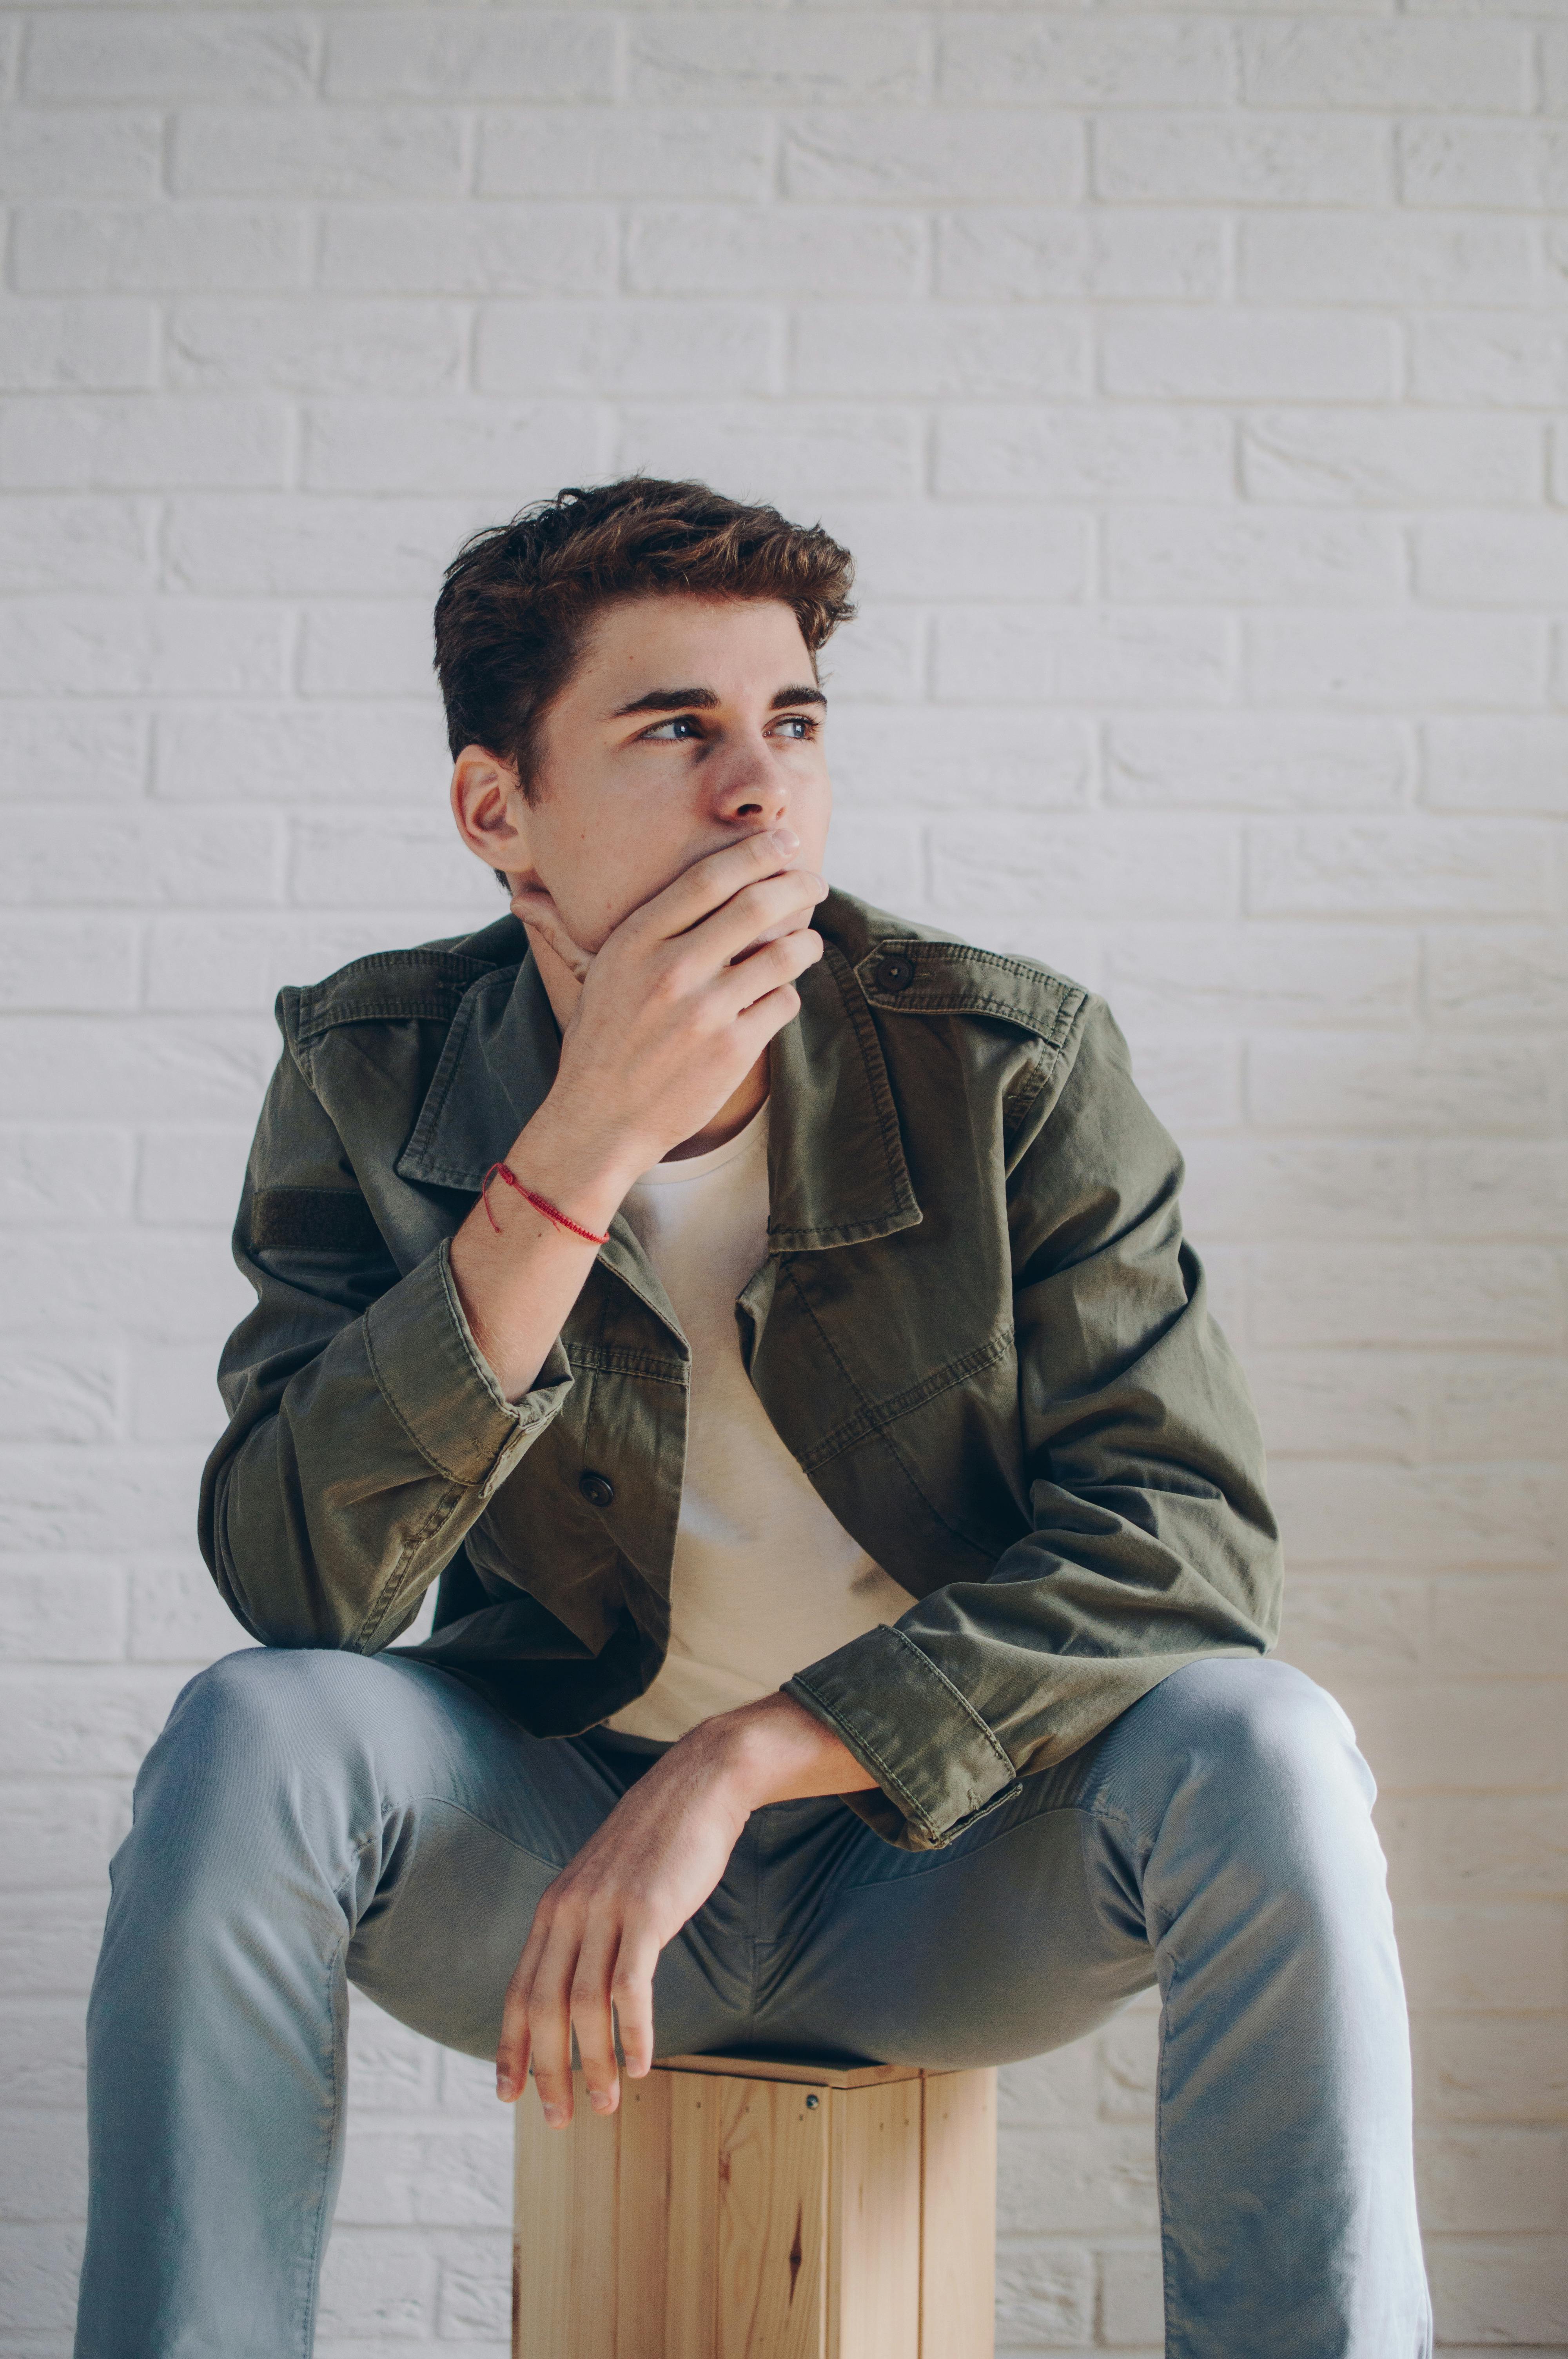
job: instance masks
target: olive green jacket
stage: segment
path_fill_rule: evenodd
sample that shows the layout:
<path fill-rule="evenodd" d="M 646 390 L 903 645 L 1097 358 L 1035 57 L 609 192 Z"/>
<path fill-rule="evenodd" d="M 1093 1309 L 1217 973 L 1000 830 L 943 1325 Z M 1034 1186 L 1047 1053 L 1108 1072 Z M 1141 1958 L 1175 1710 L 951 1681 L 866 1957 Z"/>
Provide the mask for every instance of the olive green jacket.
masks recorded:
<path fill-rule="evenodd" d="M 1280 1563 L 1254 1412 L 1179 1224 L 1180 1156 L 1132 1084 L 1124 1041 L 1102 1001 L 1029 960 L 983 951 L 833 892 L 814 919 L 827 944 L 771 1056 L 769 1253 L 735 1305 L 743 1362 L 773 1425 L 838 1520 L 910 1594 L 908 1613 L 797 1670 L 785 1690 L 837 1732 L 878 1782 L 849 1801 L 888 1841 L 915 1851 L 942 1845 L 1035 1772 L 1072 1754 L 1170 1672 L 1202 1655 L 1262 1653 L 1277 1635 Z M 555 1078 L 560 1035 L 522 929 L 511 916 L 466 939 L 360 959 L 320 984 L 279 995 L 284 1050 L 260 1117 L 235 1229 L 235 1255 L 258 1299 L 224 1350 L 219 1381 L 231 1421 L 205 1472 L 200 1525 L 204 1556 L 240 1621 L 267 1644 L 376 1651 L 398 1637 L 439 1575 L 434 1636 L 409 1652 L 460 1674 L 535 1734 L 572 1734 L 602 1721 L 647 1688 L 665 1652 L 689 1385 L 689 1349 L 654 1269 L 620 1216 L 532 1390 L 509 1403 L 472 1341 L 449 1272 L 448 1242 Z"/>

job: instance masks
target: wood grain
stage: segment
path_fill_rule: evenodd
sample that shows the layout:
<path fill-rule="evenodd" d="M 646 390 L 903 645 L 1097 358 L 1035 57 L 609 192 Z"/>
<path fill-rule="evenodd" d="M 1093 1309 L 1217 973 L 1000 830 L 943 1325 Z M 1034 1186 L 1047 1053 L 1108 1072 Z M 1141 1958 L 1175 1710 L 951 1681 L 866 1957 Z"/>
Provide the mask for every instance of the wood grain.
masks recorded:
<path fill-rule="evenodd" d="M 573 2172 L 562 2136 L 546 2131 L 532 2084 L 525 2087 L 516 2105 L 514 2301 L 514 2359 L 570 2359 L 569 2284 L 575 2242 L 572 2201 Z"/>
<path fill-rule="evenodd" d="M 666 2359 L 666 2310 L 670 2297 L 670 2231 L 672 2213 L 672 2104 L 674 2085 L 669 2076 L 654 2073 L 636 2082 L 622 2078 L 619 2125 L 620 2144 L 617 2181 L 618 2231 L 615 2261 L 617 2287 L 615 2359 Z"/>
<path fill-rule="evenodd" d="M 993 2359 L 996 2217 L 996 2072 L 984 2070 L 928 2076 L 925 2081 L 922 2193 L 920 2359 Z"/>
<path fill-rule="evenodd" d="M 670 2093 L 670 2202 L 667 2274 L 664 2310 L 665 2342 L 662 2359 L 717 2359 L 719 2348 L 718 2203 L 719 2200 L 720 2109 L 719 2085 L 708 2079 L 655 2073 L 649 2078 L 664 2078 Z"/>
<path fill-rule="evenodd" d="M 717 2083 L 720 2095 L 718 2192 L 718 2359 L 823 2359 L 828 2125 L 827 2104 L 807 2105 L 807 2091 L 787 2082 L 725 2078 Z"/>
<path fill-rule="evenodd" d="M 827 2345 L 827 2359 L 914 2359 L 919 2346 L 921 2242 L 922 2081 L 915 2079 L 832 2093 Z"/>
<path fill-rule="evenodd" d="M 581 2076 L 574 2076 L 575 2118 L 566 2133 L 547 2132 L 531 2090 L 517 2108 L 514 2359 L 993 2359 L 996 2117 L 994 2072 L 925 2074 L 904 2068 L 815 2067 L 799 2060 L 667 2060 L 639 2083 L 623 2081 L 621 2109 L 608 2119 L 592 2111 Z"/>
<path fill-rule="evenodd" d="M 579 2359 L 582 2353 L 613 2354 L 616 2335 L 619 2132 L 616 2118 L 598 2115 L 589 2104 L 581 2073 L 574 2074 L 574 2119 L 565 2133 L 546 2130 L 533 2088 L 526 2089 L 517 2105 L 514 2256 L 514 2347 L 518 2359 Z"/>

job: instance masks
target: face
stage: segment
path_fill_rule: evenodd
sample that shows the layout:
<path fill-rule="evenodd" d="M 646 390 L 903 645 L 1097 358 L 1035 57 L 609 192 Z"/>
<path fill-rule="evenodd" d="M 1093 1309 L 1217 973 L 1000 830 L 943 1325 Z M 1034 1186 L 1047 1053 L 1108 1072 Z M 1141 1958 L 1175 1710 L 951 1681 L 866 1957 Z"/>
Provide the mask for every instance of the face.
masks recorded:
<path fill-rule="evenodd" d="M 577 669 L 545 717 L 534 801 L 524 802 L 514 771 L 481 748 L 465 749 L 453 777 L 453 807 L 464 842 L 517 888 L 544 886 L 572 940 L 591 955 L 621 920 L 697 860 L 741 836 L 787 823 L 802 840 L 791 864 L 821 870 L 832 799 L 823 742 L 825 702 L 794 613 L 784 603 L 667 594 L 619 603 L 601 611 L 591 625 Z"/>

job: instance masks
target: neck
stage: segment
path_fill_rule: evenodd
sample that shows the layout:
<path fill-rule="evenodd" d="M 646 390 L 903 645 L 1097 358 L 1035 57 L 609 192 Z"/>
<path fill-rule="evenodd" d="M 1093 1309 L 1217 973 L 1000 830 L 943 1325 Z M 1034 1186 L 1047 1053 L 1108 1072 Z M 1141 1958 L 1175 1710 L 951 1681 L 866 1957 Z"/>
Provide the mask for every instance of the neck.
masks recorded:
<path fill-rule="evenodd" d="M 755 1115 L 769 1093 L 769 1057 L 765 1049 L 734 1092 L 699 1130 L 670 1149 L 662 1160 L 676 1160 L 705 1154 L 727 1143 Z M 529 942 L 558 1025 L 564 1033 L 576 1008 L 582 986 L 578 977 L 537 930 L 529 929 Z"/>

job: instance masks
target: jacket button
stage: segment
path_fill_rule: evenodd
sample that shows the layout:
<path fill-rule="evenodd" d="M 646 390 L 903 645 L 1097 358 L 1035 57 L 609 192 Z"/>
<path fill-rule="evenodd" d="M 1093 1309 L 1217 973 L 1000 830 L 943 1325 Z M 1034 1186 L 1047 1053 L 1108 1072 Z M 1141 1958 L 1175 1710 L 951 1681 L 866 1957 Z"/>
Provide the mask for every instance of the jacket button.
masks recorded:
<path fill-rule="evenodd" d="M 601 1473 L 591 1470 L 583 1472 L 579 1478 L 579 1489 L 582 1495 L 590 1504 L 599 1508 L 607 1508 L 614 1499 L 614 1489 L 611 1481 Z"/>
<path fill-rule="evenodd" d="M 885 990 L 897 992 L 907 988 L 914 980 L 914 966 L 913 961 L 903 957 L 887 956 L 880 962 L 875 973 L 875 979 L 879 986 Z"/>

